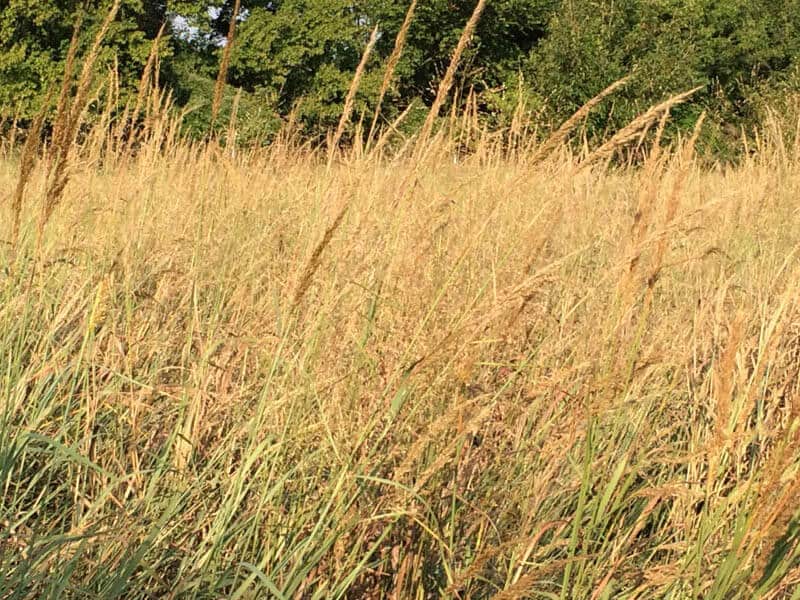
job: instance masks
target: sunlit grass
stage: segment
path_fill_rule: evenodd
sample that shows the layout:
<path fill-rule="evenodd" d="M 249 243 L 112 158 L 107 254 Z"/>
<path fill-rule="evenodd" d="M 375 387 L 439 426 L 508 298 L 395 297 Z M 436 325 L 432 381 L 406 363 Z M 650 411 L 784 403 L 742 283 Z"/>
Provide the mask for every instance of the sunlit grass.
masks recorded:
<path fill-rule="evenodd" d="M 288 146 L 235 158 L 215 147 L 178 144 L 107 161 L 75 158 L 67 188 L 37 254 L 35 229 L 45 186 L 43 169 L 35 168 L 26 194 L 21 243 L 14 259 L 4 244 L 0 280 L 0 485 L 2 597 L 190 597 L 715 598 L 790 597 L 800 580 L 797 558 L 799 380 L 798 198 L 800 171 L 793 162 L 767 150 L 728 170 L 702 168 L 676 150 L 652 170 L 578 169 L 572 157 L 532 165 L 487 149 L 457 164 L 435 146 L 423 161 L 350 157 L 332 165 Z M 19 165 L 10 157 L 0 164 L 2 188 L 13 190 Z"/>

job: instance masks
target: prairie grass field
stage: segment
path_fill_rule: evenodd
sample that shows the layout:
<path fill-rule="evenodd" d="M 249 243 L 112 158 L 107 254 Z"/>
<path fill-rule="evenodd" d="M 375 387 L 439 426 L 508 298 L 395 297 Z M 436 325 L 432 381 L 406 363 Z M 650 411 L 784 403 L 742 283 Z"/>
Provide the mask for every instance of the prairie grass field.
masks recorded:
<path fill-rule="evenodd" d="M 237 123 L 241 87 L 231 104 L 224 101 L 239 4 L 235 4 L 220 61 L 206 136 L 190 138 L 180 105 L 159 81 L 161 25 L 132 96 L 124 62 L 108 65 L 104 42 L 118 27 L 119 0 L 82 39 L 80 9 L 63 60 L 63 80 L 42 91 L 38 112 L 0 121 L 0 599 L 321 599 L 800 600 L 800 123 L 797 97 L 764 114 L 759 128 L 741 131 L 741 148 L 722 163 L 703 145 L 737 129 L 711 112 L 716 132 L 704 138 L 702 101 L 680 114 L 673 128 L 669 116 L 701 86 L 660 101 L 617 131 L 587 134 L 590 112 L 632 80 L 633 72 L 600 91 L 558 127 L 542 126 L 522 96 L 503 126 L 489 127 L 483 99 L 462 85 L 459 68 L 487 2 L 478 0 L 420 124 L 405 123 L 414 100 L 390 123 L 380 104 L 391 101 L 398 65 L 417 2 L 411 2 L 388 59 L 370 125 L 358 90 L 380 36 L 375 25 L 342 102 L 338 126 L 324 140 L 308 141 L 293 109 L 271 141 L 242 139 L 249 123 Z"/>
<path fill-rule="evenodd" d="M 16 241 L 4 230 L 0 264 L 0 598 L 573 598 L 799 598 L 800 391 L 800 167 L 796 147 L 768 135 L 734 167 L 697 160 L 689 140 L 649 150 L 637 166 L 585 162 L 565 148 L 540 161 L 480 138 L 471 153 L 454 161 L 452 140 L 436 137 L 418 154 L 351 151 L 331 158 L 287 142 L 235 154 L 219 143 L 145 142 L 135 151 L 101 153 L 89 142 L 70 153 L 67 184 L 45 220 L 53 175 L 44 159 L 30 162 Z M 0 162 L 0 187 L 11 198 L 26 158 L 7 146 Z M 11 228 L 13 203 L 3 200 L 3 221 Z"/>

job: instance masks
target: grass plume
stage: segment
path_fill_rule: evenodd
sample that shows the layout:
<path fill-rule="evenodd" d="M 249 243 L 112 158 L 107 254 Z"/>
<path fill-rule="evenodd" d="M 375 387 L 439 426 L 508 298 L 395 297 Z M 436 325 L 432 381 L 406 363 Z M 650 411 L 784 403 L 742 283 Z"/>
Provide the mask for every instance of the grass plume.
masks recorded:
<path fill-rule="evenodd" d="M 574 129 L 588 116 L 591 111 L 607 97 L 626 84 L 630 80 L 630 75 L 615 81 L 587 102 L 567 120 L 538 147 L 530 160 L 537 161 L 546 157 L 555 149 L 562 146 Z"/>
<path fill-rule="evenodd" d="M 37 246 L 41 245 L 45 228 L 60 202 L 70 177 L 69 168 L 70 154 L 75 144 L 81 117 L 84 112 L 92 81 L 95 62 L 99 55 L 102 43 L 120 7 L 120 0 L 115 0 L 95 36 L 92 46 L 85 57 L 74 95 L 70 96 L 68 91 L 72 76 L 72 67 L 75 55 L 81 16 L 76 24 L 65 67 L 64 83 L 58 105 L 53 132 L 52 150 L 49 167 L 49 180 L 42 204 L 37 227 Z"/>
<path fill-rule="evenodd" d="M 413 20 L 418 0 L 412 0 L 407 10 L 402 24 L 396 37 L 393 49 L 387 61 L 385 70 L 374 112 L 367 138 L 367 144 L 369 145 L 375 132 L 383 101 L 393 79 L 395 71 L 403 52 L 408 31 Z"/>
<path fill-rule="evenodd" d="M 617 150 L 638 139 L 642 133 L 655 123 L 673 107 L 685 101 L 703 87 L 698 87 L 671 97 L 640 115 L 629 124 L 617 132 L 607 141 L 591 152 L 581 164 L 588 165 L 608 160 Z"/>
<path fill-rule="evenodd" d="M 341 116 L 329 147 L 329 163 L 338 148 L 341 139 L 344 133 L 346 127 L 350 120 L 357 92 L 368 61 L 372 51 L 378 38 L 378 26 L 376 25 L 373 29 L 355 72 L 346 96 Z"/>
<path fill-rule="evenodd" d="M 212 128 L 217 119 L 221 106 L 224 89 L 227 81 L 227 77 L 232 49 L 235 38 L 236 24 L 240 11 L 240 4 L 241 0 L 235 0 L 226 38 L 226 42 L 222 50 L 218 74 L 215 83 L 211 109 L 211 122 Z"/>
<path fill-rule="evenodd" d="M 486 4 L 486 0 L 478 0 L 472 13 L 463 30 L 457 45 L 453 52 L 447 69 L 444 76 L 439 84 L 435 98 L 431 106 L 421 129 L 418 140 L 418 148 L 424 147 L 430 137 L 434 124 L 449 93 L 455 77 L 456 72 L 460 64 L 461 57 L 471 40 Z"/>

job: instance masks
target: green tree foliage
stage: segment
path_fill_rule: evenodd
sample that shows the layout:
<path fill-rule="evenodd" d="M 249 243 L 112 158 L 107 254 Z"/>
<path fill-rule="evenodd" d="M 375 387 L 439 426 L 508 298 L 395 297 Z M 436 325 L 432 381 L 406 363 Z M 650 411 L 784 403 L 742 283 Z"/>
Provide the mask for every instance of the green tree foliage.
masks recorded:
<path fill-rule="evenodd" d="M 393 47 L 408 6 L 404 0 L 243 0 L 241 9 L 245 16 L 240 23 L 230 71 L 230 83 L 258 96 L 284 116 L 294 108 L 309 131 L 322 132 L 336 124 L 350 82 L 372 28 L 378 25 L 380 37 L 356 101 L 355 120 L 371 112 L 383 77 L 382 68 Z M 489 4 L 465 58 L 460 83 L 464 88 L 495 89 L 515 77 L 528 54 L 544 36 L 549 17 L 558 5 L 558 0 L 495 0 Z M 437 82 L 446 69 L 453 49 L 474 6 L 474 2 L 461 0 L 423 0 L 418 7 L 385 109 L 386 116 L 393 116 L 416 97 L 426 103 L 432 101 Z M 215 56 L 220 50 L 212 41 L 220 40 L 231 18 L 233 2 L 229 1 L 210 12 L 205 5 L 184 2 L 174 7 L 189 16 L 198 33 L 189 45 L 208 56 Z M 205 63 L 213 72 L 217 58 Z"/>
<path fill-rule="evenodd" d="M 589 135 L 603 135 L 665 97 L 699 85 L 705 86 L 692 102 L 675 111 L 679 127 L 690 127 L 701 110 L 708 109 L 719 131 L 752 122 L 763 97 L 795 90 L 800 44 L 800 0 L 490 0 L 455 81 L 457 91 L 475 90 L 484 118 L 496 125 L 505 124 L 520 98 L 555 125 L 611 82 L 634 71 L 634 80 L 592 115 L 586 129 Z M 356 99 L 354 122 L 371 117 L 386 62 L 407 9 L 409 0 L 242 0 L 223 109 L 229 108 L 237 87 L 242 92 L 240 108 L 256 137 L 265 135 L 293 110 L 309 135 L 319 136 L 335 125 L 354 71 L 372 28 L 378 26 L 380 35 Z M 104 64 L 118 63 L 123 87 L 133 92 L 159 26 L 166 22 L 170 29 L 161 51 L 162 82 L 172 87 L 178 103 L 193 108 L 187 122 L 198 134 L 207 132 L 212 92 L 222 46 L 233 12 L 234 0 L 126 0 L 104 49 Z M 75 0 L 7 0 L 0 16 L 0 108 L 29 117 L 38 107 L 47 86 L 59 79 L 79 3 Z M 474 0 L 420 0 L 383 112 L 390 119 L 415 100 L 420 107 L 430 103 L 464 25 L 474 7 Z M 81 42 L 86 45 L 110 0 L 90 0 Z"/>
<path fill-rule="evenodd" d="M 605 85 L 631 72 L 635 72 L 634 81 L 608 105 L 606 113 L 595 114 L 591 126 L 595 131 L 623 125 L 649 106 L 669 95 L 700 85 L 705 86 L 692 102 L 676 110 L 679 123 L 688 127 L 703 108 L 709 109 L 716 123 L 741 124 L 752 118 L 756 90 L 766 81 L 775 83 L 791 70 L 800 49 L 800 2 L 793 0 L 600 0 L 583 2 L 566 2 L 550 22 L 549 34 L 530 55 L 526 66 L 527 80 L 541 99 L 546 98 L 550 116 L 555 121 L 565 118 Z"/>
<path fill-rule="evenodd" d="M 298 107 L 301 117 L 310 126 L 319 131 L 335 126 L 343 101 L 368 35 L 368 29 L 360 8 L 345 0 L 331 0 L 324 2 L 309 0 L 284 0 L 274 10 L 264 6 L 254 6 L 249 16 L 242 24 L 231 67 L 231 79 L 233 84 L 261 94 L 272 102 L 281 114 L 290 111 L 296 102 L 302 100 Z M 372 68 L 362 90 L 374 87 L 376 69 Z"/>
<path fill-rule="evenodd" d="M 82 49 L 86 49 L 91 43 L 94 33 L 110 7 L 108 0 L 84 3 L 76 0 L 7 0 L 0 14 L 0 111 L 29 119 L 39 108 L 48 87 L 59 82 L 63 73 L 64 61 L 79 10 L 84 9 L 84 18 L 80 37 Z M 123 0 L 119 14 L 108 35 L 100 63 L 110 67 L 115 61 L 118 66 L 124 91 L 134 89 L 148 56 L 152 42 L 166 16 L 166 5 L 156 0 Z"/>

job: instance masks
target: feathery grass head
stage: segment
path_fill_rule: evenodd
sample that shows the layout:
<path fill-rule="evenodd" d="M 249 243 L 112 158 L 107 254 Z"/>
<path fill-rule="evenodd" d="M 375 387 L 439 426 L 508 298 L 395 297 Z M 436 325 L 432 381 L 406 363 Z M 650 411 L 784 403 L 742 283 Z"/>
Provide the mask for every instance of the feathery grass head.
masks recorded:
<path fill-rule="evenodd" d="M 240 4 L 241 0 L 235 0 L 232 15 L 230 19 L 225 45 L 223 48 L 217 77 L 215 83 L 211 109 L 211 126 L 213 127 L 217 119 L 221 106 L 224 89 L 227 81 L 227 77 L 230 61 L 230 57 L 235 37 L 236 24 L 240 13 Z"/>
<path fill-rule="evenodd" d="M 486 4 L 486 0 L 478 0 L 469 20 L 466 24 L 451 57 L 448 67 L 438 87 L 436 95 L 421 129 L 418 139 L 418 150 L 422 149 L 428 142 L 435 122 L 448 95 L 452 86 L 456 72 L 460 64 L 461 57 L 471 40 Z"/>

